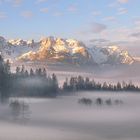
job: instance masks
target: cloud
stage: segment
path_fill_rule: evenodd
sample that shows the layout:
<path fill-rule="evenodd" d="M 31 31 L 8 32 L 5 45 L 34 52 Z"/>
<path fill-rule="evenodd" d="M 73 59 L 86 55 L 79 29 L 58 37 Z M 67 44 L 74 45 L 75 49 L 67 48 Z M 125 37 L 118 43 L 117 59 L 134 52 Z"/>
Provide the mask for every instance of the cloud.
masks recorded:
<path fill-rule="evenodd" d="M 77 11 L 77 7 L 74 5 L 70 5 L 72 6 L 68 7 L 68 11 L 71 12 L 76 12 Z"/>
<path fill-rule="evenodd" d="M 37 0 L 36 3 L 40 3 L 47 2 L 49 0 Z"/>
<path fill-rule="evenodd" d="M 108 7 L 115 8 L 113 7 L 118 7 L 119 6 L 118 2 L 114 1 L 116 2 L 110 3 L 109 2 Z"/>
<path fill-rule="evenodd" d="M 24 0 L 12 0 L 13 6 L 20 6 L 23 1 Z"/>
<path fill-rule="evenodd" d="M 111 21 L 115 22 L 116 20 L 117 19 L 113 16 L 109 16 L 102 19 L 105 21 L 110 21 L 113 22 Z"/>
<path fill-rule="evenodd" d="M 35 3 L 38 4 L 48 2 L 48 1 L 53 3 L 54 4 L 57 2 L 61 1 L 59 0 L 36 0 Z"/>
<path fill-rule="evenodd" d="M 112 3 L 108 4 L 108 7 L 115 8 L 113 7 L 118 7 L 123 4 L 125 4 L 129 2 L 129 0 L 117 0 Z"/>
<path fill-rule="evenodd" d="M 129 0 L 118 0 L 119 3 L 123 4 L 128 3 Z"/>
<path fill-rule="evenodd" d="M 91 14 L 94 16 L 98 16 L 101 15 L 101 11 L 93 11 Z"/>
<path fill-rule="evenodd" d="M 41 8 L 40 11 L 44 13 L 48 13 L 48 8 Z"/>
<path fill-rule="evenodd" d="M 0 12 L 0 19 L 3 19 L 7 17 L 5 12 Z"/>
<path fill-rule="evenodd" d="M 107 26 L 104 24 L 99 23 L 95 22 L 92 24 L 92 25 L 91 29 L 92 33 L 100 33 L 107 29 Z"/>
<path fill-rule="evenodd" d="M 56 12 L 52 15 L 58 17 L 63 15 L 63 13 L 61 12 Z"/>
<path fill-rule="evenodd" d="M 134 22 L 135 26 L 140 26 L 140 18 L 138 17 L 134 19 Z"/>
<path fill-rule="evenodd" d="M 0 4 L 7 3 L 15 7 L 17 7 L 21 5 L 24 0 L 0 0 Z"/>
<path fill-rule="evenodd" d="M 110 40 L 109 40 L 102 38 L 96 38 L 94 39 L 90 39 L 89 41 L 90 43 L 95 45 L 98 46 L 108 46 L 106 45 L 110 44 Z"/>
<path fill-rule="evenodd" d="M 33 15 L 34 14 L 30 11 L 24 11 L 21 13 L 21 17 L 22 16 L 25 18 L 31 18 Z"/>
<path fill-rule="evenodd" d="M 128 11 L 126 8 L 119 8 L 118 11 L 118 15 L 126 14 Z"/>
<path fill-rule="evenodd" d="M 138 32 L 130 34 L 131 37 L 140 38 L 140 32 Z"/>
<path fill-rule="evenodd" d="M 89 40 L 92 39 L 94 38 L 92 37 L 97 37 L 95 38 L 100 37 L 101 37 L 103 33 L 107 30 L 107 26 L 104 24 L 99 23 L 95 22 L 91 23 L 87 25 L 86 23 L 84 26 L 79 27 L 79 29 L 78 30 L 74 32 L 74 36 L 76 36 L 81 40 L 85 42 L 89 43 Z"/>

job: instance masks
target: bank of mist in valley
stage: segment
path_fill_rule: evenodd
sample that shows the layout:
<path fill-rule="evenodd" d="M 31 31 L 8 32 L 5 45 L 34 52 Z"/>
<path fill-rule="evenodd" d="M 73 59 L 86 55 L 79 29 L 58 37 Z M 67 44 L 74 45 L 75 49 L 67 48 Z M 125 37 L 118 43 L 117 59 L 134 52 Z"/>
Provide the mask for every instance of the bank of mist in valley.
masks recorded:
<path fill-rule="evenodd" d="M 63 73 L 59 70 L 50 71 L 52 70 L 48 67 L 39 66 L 33 67 L 27 67 L 23 65 L 15 67 L 15 72 L 11 71 L 11 69 L 9 61 L 4 62 L 2 56 L 0 59 L 0 79 L 1 77 L 0 86 L 1 99 L 0 108 L 0 139 L 5 140 L 14 140 L 18 139 L 27 140 L 37 140 L 41 139 L 44 140 L 48 139 L 55 140 L 91 140 L 95 139 L 100 140 L 125 140 L 130 138 L 136 140 L 140 138 L 139 132 L 140 126 L 140 114 L 139 110 L 140 100 L 139 94 L 140 90 L 139 85 L 134 83 L 130 80 L 126 81 L 117 81 L 111 82 L 111 80 L 108 76 L 112 74 L 108 72 L 100 69 L 100 72 L 106 77 L 102 79 L 97 79 L 98 72 L 93 73 L 88 71 L 83 72 L 78 69 L 78 70 L 74 72 L 66 71 Z M 119 73 L 113 73 L 112 75 L 118 74 Z M 107 82 L 107 77 L 110 79 Z"/>

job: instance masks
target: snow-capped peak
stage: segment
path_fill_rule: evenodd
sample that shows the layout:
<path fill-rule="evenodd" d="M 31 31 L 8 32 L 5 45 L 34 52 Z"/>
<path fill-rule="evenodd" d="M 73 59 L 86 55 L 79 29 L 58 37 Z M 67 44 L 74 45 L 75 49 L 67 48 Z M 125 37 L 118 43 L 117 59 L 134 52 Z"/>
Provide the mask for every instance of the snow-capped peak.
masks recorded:
<path fill-rule="evenodd" d="M 120 47 L 113 45 L 115 46 L 97 47 L 92 47 L 88 48 L 83 42 L 73 39 L 67 39 L 51 37 L 44 38 L 39 41 L 40 42 L 35 42 L 34 40 L 30 40 L 26 41 L 21 39 L 14 39 L 6 41 L 3 37 L 0 37 L 0 52 L 2 52 L 6 58 L 9 58 L 14 60 L 27 61 L 52 61 L 52 60 L 71 63 L 78 63 L 83 64 L 87 63 L 94 64 L 131 64 L 135 61 L 134 60 L 127 51 L 120 49 Z"/>

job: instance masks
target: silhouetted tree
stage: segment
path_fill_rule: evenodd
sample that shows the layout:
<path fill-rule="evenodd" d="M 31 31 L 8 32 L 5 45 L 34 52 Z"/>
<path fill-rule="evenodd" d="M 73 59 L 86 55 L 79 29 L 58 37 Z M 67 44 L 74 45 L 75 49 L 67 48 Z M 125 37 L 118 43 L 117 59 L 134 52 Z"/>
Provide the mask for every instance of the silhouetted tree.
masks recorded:
<path fill-rule="evenodd" d="M 86 77 L 85 82 L 85 88 L 88 89 L 89 89 L 90 81 L 88 77 Z"/>
<path fill-rule="evenodd" d="M 98 105 L 102 105 L 103 103 L 103 102 L 101 98 L 97 98 L 96 101 L 97 106 Z"/>
<path fill-rule="evenodd" d="M 71 90 L 74 90 L 75 88 L 75 82 L 74 77 L 71 77 L 70 80 L 70 85 L 69 85 Z"/>
<path fill-rule="evenodd" d="M 45 67 L 42 72 L 43 77 L 46 77 L 47 75 Z"/>
<path fill-rule="evenodd" d="M 123 81 L 122 83 L 122 87 L 125 91 L 127 85 L 125 81 Z"/>
<path fill-rule="evenodd" d="M 68 87 L 68 79 L 67 77 L 63 85 L 63 90 L 68 91 L 69 90 Z"/>
<path fill-rule="evenodd" d="M 16 67 L 16 75 L 20 75 L 20 67 Z"/>
<path fill-rule="evenodd" d="M 10 61 L 8 59 L 5 64 L 5 71 L 8 75 L 9 74 L 11 73 L 10 68 Z"/>
<path fill-rule="evenodd" d="M 56 76 L 53 72 L 52 77 L 52 87 L 54 92 L 57 92 L 58 90 L 58 81 Z"/>
<path fill-rule="evenodd" d="M 85 84 L 84 86 L 84 80 L 82 76 L 78 76 L 77 81 L 77 89 L 79 90 L 84 89 Z"/>
<path fill-rule="evenodd" d="M 30 70 L 30 76 L 33 77 L 34 76 L 34 72 L 32 68 Z"/>
<path fill-rule="evenodd" d="M 119 81 L 117 84 L 117 90 L 121 90 L 122 88 L 121 83 Z"/>
<path fill-rule="evenodd" d="M 0 56 L 0 93 L 1 99 L 4 99 L 8 97 L 9 95 L 10 81 L 10 64 L 8 60 L 6 63 L 5 63 L 1 55 Z"/>
<path fill-rule="evenodd" d="M 111 99 L 107 99 L 106 102 L 107 105 L 111 105 L 112 103 Z"/>
<path fill-rule="evenodd" d="M 28 77 L 29 75 L 29 74 L 27 70 L 25 70 L 25 77 Z"/>
<path fill-rule="evenodd" d="M 25 73 L 25 67 L 26 66 L 22 65 L 21 70 L 21 72 L 20 72 L 23 77 Z"/>
<path fill-rule="evenodd" d="M 108 86 L 106 82 L 104 82 L 102 88 L 103 90 L 107 90 L 108 88 Z"/>

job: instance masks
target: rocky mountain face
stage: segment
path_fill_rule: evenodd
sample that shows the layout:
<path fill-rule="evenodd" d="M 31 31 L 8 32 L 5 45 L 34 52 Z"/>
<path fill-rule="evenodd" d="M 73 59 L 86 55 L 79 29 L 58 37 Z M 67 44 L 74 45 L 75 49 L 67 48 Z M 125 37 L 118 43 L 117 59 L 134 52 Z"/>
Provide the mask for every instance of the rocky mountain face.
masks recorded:
<path fill-rule="evenodd" d="M 113 65 L 120 64 L 132 64 L 134 61 L 133 57 L 126 51 L 125 50 L 121 50 L 120 48 L 116 46 L 96 47 L 88 47 L 83 43 L 79 41 L 72 39 L 66 39 L 50 37 L 42 39 L 38 42 L 36 42 L 33 40 L 25 41 L 21 39 L 13 40 L 8 40 L 8 42 L 5 38 L 1 37 L 0 38 L 0 51 L 4 57 L 5 59 L 9 59 L 14 62 L 14 61 L 18 61 L 27 62 L 32 61 L 47 62 L 47 61 L 67 63 L 78 64 L 109 64 Z"/>
<path fill-rule="evenodd" d="M 36 51 L 30 51 L 24 54 L 23 53 L 20 57 L 16 58 L 21 61 L 52 61 L 59 62 L 76 63 L 82 64 L 91 62 L 91 59 L 87 49 L 86 50 L 86 46 L 82 43 L 75 40 L 69 40 L 71 39 L 66 40 L 58 38 L 49 37 L 49 38 L 42 39 L 39 43 L 40 48 Z"/>

